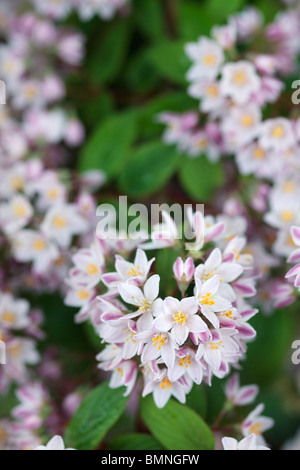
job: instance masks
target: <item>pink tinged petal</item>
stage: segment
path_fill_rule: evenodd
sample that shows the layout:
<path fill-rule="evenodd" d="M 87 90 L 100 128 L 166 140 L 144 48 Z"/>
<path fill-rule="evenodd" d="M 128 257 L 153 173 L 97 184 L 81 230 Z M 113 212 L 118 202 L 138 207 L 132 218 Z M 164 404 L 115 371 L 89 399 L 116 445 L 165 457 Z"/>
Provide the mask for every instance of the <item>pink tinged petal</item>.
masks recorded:
<path fill-rule="evenodd" d="M 207 259 L 205 263 L 205 268 L 206 266 L 207 270 L 212 271 L 219 267 L 221 265 L 222 261 L 222 254 L 219 248 L 215 248 L 211 253 Z"/>
<path fill-rule="evenodd" d="M 189 331 L 188 327 L 182 324 L 175 324 L 171 332 L 172 336 L 177 344 L 180 346 L 181 345 L 185 342 L 188 336 L 189 332 Z"/>
<path fill-rule="evenodd" d="M 184 267 L 185 274 L 187 282 L 188 281 L 190 281 L 193 277 L 195 269 L 194 262 L 192 258 L 190 256 L 186 261 Z"/>
<path fill-rule="evenodd" d="M 229 263 L 223 263 L 220 267 L 218 271 L 218 272 L 222 280 L 226 282 L 231 282 L 235 280 L 242 274 L 244 270 L 242 266 L 236 263 L 231 263 L 227 262 Z"/>
<path fill-rule="evenodd" d="M 256 292 L 255 288 L 248 284 L 239 282 L 235 282 L 234 284 L 234 288 L 244 297 L 251 297 L 255 295 L 256 293 Z"/>
<path fill-rule="evenodd" d="M 219 287 L 220 281 L 220 276 L 216 275 L 204 282 L 202 290 L 202 295 L 206 295 L 208 293 L 215 294 L 217 291 Z"/>
<path fill-rule="evenodd" d="M 156 359 L 160 356 L 161 352 L 157 347 L 153 346 L 152 341 L 146 345 L 143 350 L 142 357 L 142 362 L 145 363 L 152 361 Z"/>
<path fill-rule="evenodd" d="M 291 230 L 291 234 L 294 242 L 297 246 L 300 246 L 300 227 L 294 226 L 292 226 Z"/>
<path fill-rule="evenodd" d="M 294 250 L 288 258 L 287 262 L 290 263 L 299 263 L 300 261 L 300 249 L 295 249 L 297 250 Z"/>
<path fill-rule="evenodd" d="M 116 283 L 120 281 L 120 277 L 118 273 L 105 273 L 107 274 L 103 274 L 101 279 L 102 281 L 107 287 L 111 285 L 112 284 Z"/>
<path fill-rule="evenodd" d="M 172 393 L 173 395 L 180 403 L 185 404 L 186 402 L 186 396 L 184 390 L 184 389 L 180 383 L 175 383 L 173 384 L 172 385 Z"/>
<path fill-rule="evenodd" d="M 156 404 L 158 408 L 163 408 L 171 397 L 171 389 L 163 389 L 158 385 L 154 388 L 153 392 L 153 396 L 155 403 Z"/>
<path fill-rule="evenodd" d="M 294 286 L 298 288 L 299 286 L 300 288 L 300 274 L 298 274 L 294 282 Z"/>
<path fill-rule="evenodd" d="M 185 314 L 192 315 L 196 313 L 199 309 L 199 305 L 197 300 L 196 297 L 187 297 L 189 298 L 184 298 L 180 303 L 180 310 L 182 310 Z"/>
<path fill-rule="evenodd" d="M 142 292 L 137 286 L 127 283 L 121 283 L 119 286 L 119 292 L 122 298 L 126 303 L 136 305 L 134 306 L 139 306 L 140 304 L 140 299 L 145 297 L 144 296 Z"/>
<path fill-rule="evenodd" d="M 225 223 L 223 222 L 219 222 L 221 223 L 218 223 L 209 229 L 208 228 L 207 234 L 205 238 L 206 242 L 210 242 L 211 241 L 222 234 L 222 233 L 225 229 Z"/>
<path fill-rule="evenodd" d="M 170 330 L 174 325 L 175 322 L 173 317 L 172 315 L 162 314 L 161 313 L 153 322 L 153 327 L 158 331 L 166 332 Z"/>
<path fill-rule="evenodd" d="M 173 272 L 177 280 L 181 280 L 183 275 L 183 262 L 182 258 L 178 257 L 175 262 L 173 266 Z"/>
<path fill-rule="evenodd" d="M 118 320 L 123 318 L 123 315 L 119 313 L 115 313 L 107 312 L 108 313 L 103 313 L 101 316 L 101 321 L 105 322 L 109 322 L 113 320 Z"/>
<path fill-rule="evenodd" d="M 151 311 L 147 311 L 141 315 L 137 321 L 137 327 L 139 331 L 148 330 L 151 328 L 153 320 L 153 317 Z"/>
<path fill-rule="evenodd" d="M 238 445 L 238 450 L 256 450 L 256 435 L 254 434 L 250 434 L 252 435 L 248 436 L 240 441 Z"/>
<path fill-rule="evenodd" d="M 232 305 L 231 306 L 231 302 L 224 298 L 220 297 L 216 297 L 214 301 L 214 303 L 211 307 L 213 311 L 218 312 L 224 311 L 230 309 Z"/>
<path fill-rule="evenodd" d="M 132 358 L 136 355 L 137 351 L 137 345 L 131 341 L 126 341 L 128 342 L 124 343 L 123 350 L 123 358 L 124 360 L 128 360 Z"/>
<path fill-rule="evenodd" d="M 227 382 L 225 390 L 226 396 L 227 398 L 232 399 L 235 395 L 237 392 L 239 388 L 239 376 L 236 372 L 235 374 L 233 374 Z"/>
<path fill-rule="evenodd" d="M 205 322 L 197 315 L 193 315 L 189 317 L 188 317 L 186 321 L 186 324 L 190 332 L 193 333 L 198 334 L 196 333 L 201 333 L 205 332 L 208 328 Z"/>
<path fill-rule="evenodd" d="M 238 444 L 237 440 L 233 438 L 228 437 L 224 437 L 223 439 L 222 437 L 222 443 L 224 450 L 231 451 L 233 451 L 237 450 Z"/>
<path fill-rule="evenodd" d="M 173 314 L 177 314 L 180 309 L 180 304 L 179 300 L 173 297 L 167 297 L 164 301 L 165 307 L 168 313 Z"/>
<path fill-rule="evenodd" d="M 203 369 L 201 365 L 201 364 L 194 360 L 193 360 L 190 366 L 189 367 L 188 372 L 190 376 L 196 384 L 200 385 L 202 381 L 203 377 Z"/>
<path fill-rule="evenodd" d="M 295 296 L 291 296 L 285 299 L 281 299 L 277 301 L 274 302 L 274 307 L 279 309 L 287 307 L 294 303 L 296 301 L 296 297 Z"/>
<path fill-rule="evenodd" d="M 168 368 L 171 369 L 174 367 L 175 359 L 175 346 L 171 338 L 168 338 L 165 343 L 165 345 L 162 349 L 161 354 L 161 356 Z"/>
<path fill-rule="evenodd" d="M 65 448 L 64 442 L 62 438 L 63 437 L 61 437 L 57 435 L 52 438 L 47 445 L 47 449 L 50 450 L 64 450 Z"/>
<path fill-rule="evenodd" d="M 246 386 L 241 388 L 235 399 L 235 404 L 241 406 L 247 405 L 252 403 L 255 399 L 259 391 L 259 390 L 258 386 L 254 385 L 249 385 L 251 386 Z"/>
<path fill-rule="evenodd" d="M 152 301 L 158 297 L 159 291 L 159 287 L 160 279 L 159 275 L 152 275 L 147 281 L 144 286 L 144 290 L 145 298 L 151 301 Z"/>
<path fill-rule="evenodd" d="M 221 364 L 221 354 L 219 350 L 213 350 L 210 346 L 206 348 L 205 359 L 206 359 L 208 364 L 214 369 L 217 370 L 220 368 Z"/>
<path fill-rule="evenodd" d="M 221 364 L 219 368 L 219 371 L 225 374 L 227 374 L 229 371 L 229 367 L 227 363 L 228 362 L 222 361 L 221 360 Z"/>
<path fill-rule="evenodd" d="M 220 324 L 219 320 L 215 313 L 209 308 L 208 308 L 205 306 L 201 306 L 201 311 L 203 315 L 207 318 L 214 327 L 215 328 L 219 328 Z"/>
<path fill-rule="evenodd" d="M 300 272 L 300 264 L 297 264 L 297 265 L 290 269 L 286 275 L 284 276 L 287 278 L 288 278 L 298 275 Z"/>
<path fill-rule="evenodd" d="M 129 369 L 125 375 L 124 379 L 124 383 L 125 385 L 129 385 L 135 378 L 137 374 L 137 367 L 135 362 L 132 362 L 132 364 Z"/>

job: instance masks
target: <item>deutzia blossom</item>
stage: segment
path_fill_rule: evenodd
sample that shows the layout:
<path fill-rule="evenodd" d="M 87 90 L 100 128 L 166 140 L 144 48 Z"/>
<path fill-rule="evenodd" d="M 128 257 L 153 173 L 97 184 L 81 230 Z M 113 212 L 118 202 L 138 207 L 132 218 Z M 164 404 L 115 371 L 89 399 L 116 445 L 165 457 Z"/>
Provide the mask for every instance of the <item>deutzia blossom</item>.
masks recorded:
<path fill-rule="evenodd" d="M 65 448 L 65 445 L 63 440 L 62 437 L 57 435 L 52 438 L 51 439 L 45 446 L 41 445 L 36 447 L 34 450 L 40 451 L 43 450 L 61 451 L 62 450 L 76 450 L 72 448 Z"/>
<path fill-rule="evenodd" d="M 222 78 L 220 83 L 221 91 L 224 95 L 230 97 L 237 105 L 244 105 L 249 102 L 251 97 L 260 89 L 260 79 L 254 67 L 251 62 L 243 61 L 238 61 L 240 62 L 227 64 L 223 67 Z"/>
<path fill-rule="evenodd" d="M 250 434 L 252 435 L 246 437 L 240 441 L 238 442 L 236 439 L 228 437 L 223 437 L 222 442 L 224 449 L 225 450 L 229 451 L 238 450 L 238 451 L 245 450 L 247 451 L 252 450 L 256 451 L 257 450 L 271 450 L 267 447 L 262 445 L 258 445 L 256 442 L 256 435 L 254 434 Z"/>

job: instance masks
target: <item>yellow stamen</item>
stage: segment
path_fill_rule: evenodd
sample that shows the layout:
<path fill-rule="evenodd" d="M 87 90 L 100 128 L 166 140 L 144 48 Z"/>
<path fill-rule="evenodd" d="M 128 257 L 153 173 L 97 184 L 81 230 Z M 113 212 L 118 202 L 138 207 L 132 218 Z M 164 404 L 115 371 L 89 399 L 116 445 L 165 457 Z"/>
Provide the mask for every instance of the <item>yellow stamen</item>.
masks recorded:
<path fill-rule="evenodd" d="M 185 325 L 186 319 L 187 319 L 187 315 L 184 314 L 180 311 L 178 311 L 178 313 L 173 315 L 172 314 L 173 318 L 177 324 L 181 324 Z"/>
<path fill-rule="evenodd" d="M 157 335 L 152 338 L 153 346 L 157 347 L 158 350 L 162 350 L 160 349 L 165 346 L 165 342 L 166 338 L 161 334 Z"/>
<path fill-rule="evenodd" d="M 163 390 L 166 389 L 170 389 L 172 385 L 172 384 L 168 378 L 166 377 L 164 377 L 160 384 L 160 386 Z"/>
<path fill-rule="evenodd" d="M 214 305 L 215 303 L 214 297 L 209 291 L 207 294 L 202 296 L 201 299 L 201 303 L 204 305 Z"/>

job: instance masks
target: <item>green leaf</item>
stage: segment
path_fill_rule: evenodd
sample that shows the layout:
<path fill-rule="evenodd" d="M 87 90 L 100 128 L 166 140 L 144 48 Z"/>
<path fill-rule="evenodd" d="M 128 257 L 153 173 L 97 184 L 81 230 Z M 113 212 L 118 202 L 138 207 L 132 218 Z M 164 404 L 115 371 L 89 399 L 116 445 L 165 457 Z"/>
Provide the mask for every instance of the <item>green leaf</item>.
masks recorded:
<path fill-rule="evenodd" d="M 187 395 L 186 399 L 186 403 L 188 407 L 192 409 L 198 414 L 205 419 L 207 407 L 207 400 L 205 390 L 203 386 L 198 386 L 200 385 L 195 384 L 192 389 L 191 392 Z"/>
<path fill-rule="evenodd" d="M 182 84 L 186 85 L 185 75 L 190 65 L 190 61 L 186 55 L 184 49 L 185 42 L 181 41 L 169 41 L 165 42 L 162 42 L 148 50 L 147 56 L 152 65 L 161 75 L 163 77 L 174 83 L 182 85 Z"/>
<path fill-rule="evenodd" d="M 123 396 L 124 388 L 112 389 L 109 387 L 108 383 L 104 383 L 90 392 L 81 404 L 68 426 L 66 434 L 66 438 L 68 445 L 80 450 L 91 450 L 97 448 L 108 431 L 117 421 L 123 412 L 127 402 L 128 398 Z"/>
<path fill-rule="evenodd" d="M 81 153 L 79 161 L 79 167 L 80 171 L 84 171 L 92 169 L 99 169 L 104 171 L 109 179 L 121 172 L 127 161 L 131 144 L 133 143 L 136 135 L 136 114 L 131 111 L 130 111 L 111 116 L 98 127 L 86 143 Z"/>
<path fill-rule="evenodd" d="M 277 310 L 271 315 L 267 316 L 259 312 L 251 321 L 251 324 L 257 332 L 257 336 L 254 342 L 248 345 L 247 356 L 247 360 L 245 363 L 243 372 L 246 376 L 245 383 L 252 383 L 267 384 L 274 380 L 278 377 L 284 366 L 286 359 L 290 360 L 291 352 L 291 344 L 295 338 L 296 324 L 296 315 L 292 313 L 294 306 L 288 308 L 290 309 Z M 259 365 L 256 359 L 259 358 Z"/>
<path fill-rule="evenodd" d="M 131 31 L 130 24 L 126 20 L 105 25 L 106 30 L 104 34 L 101 34 L 97 41 L 95 41 L 91 44 L 92 50 L 87 60 L 87 68 L 94 80 L 99 83 L 109 82 L 115 79 L 120 71 L 125 60 L 128 49 Z"/>
<path fill-rule="evenodd" d="M 215 24 L 227 22 L 229 16 L 240 11 L 243 7 L 245 3 L 245 0 L 231 0 L 226 2 L 222 2 L 222 6 L 220 6 L 220 0 L 206 0 L 206 5 L 207 11 L 211 13 L 215 19 Z"/>
<path fill-rule="evenodd" d="M 133 156 L 122 173 L 119 180 L 121 188 L 127 194 L 131 196 L 144 196 L 154 193 L 164 186 L 175 171 L 178 160 L 178 155 L 174 150 L 174 149 L 165 145 L 161 142 L 152 142 L 141 146 L 133 155 Z"/>
<path fill-rule="evenodd" d="M 144 49 L 137 52 L 128 63 L 124 72 L 124 81 L 127 87 L 135 93 L 139 92 L 144 93 L 148 92 L 153 89 L 160 84 L 161 79 L 159 75 L 150 62 Z"/>
<path fill-rule="evenodd" d="M 224 173 L 220 163 L 211 163 L 203 156 L 196 158 L 186 158 L 181 168 L 179 176 L 182 186 L 190 197 L 196 201 L 201 202 L 208 201 L 213 195 L 214 191 L 222 185 L 224 181 Z"/>
<path fill-rule="evenodd" d="M 173 265 L 179 255 L 173 248 L 166 248 L 158 251 L 156 258 L 156 271 L 159 275 L 161 280 L 160 285 L 165 297 L 166 296 L 171 295 L 176 287 L 176 280 L 170 274 L 172 270 Z"/>
<path fill-rule="evenodd" d="M 199 415 L 185 405 L 182 405 L 172 400 L 169 401 L 164 408 L 158 410 L 151 396 L 141 400 L 141 412 L 142 418 L 151 432 L 161 444 L 169 450 L 214 450 L 214 438 L 211 431 Z"/>
<path fill-rule="evenodd" d="M 194 0 L 186 0 L 179 3 L 179 27 L 181 36 L 185 38 L 186 40 L 195 41 L 202 35 L 209 35 L 210 31 L 212 27 L 216 22 L 215 18 L 212 12 L 208 9 L 207 5 Z M 223 9 L 224 3 L 223 1 L 221 10 Z"/>
<path fill-rule="evenodd" d="M 164 448 L 157 440 L 150 435 L 146 434 L 136 434 L 127 434 L 119 437 L 114 440 L 109 446 L 109 450 L 163 450 Z"/>
<path fill-rule="evenodd" d="M 156 41 L 162 39 L 165 35 L 165 27 L 163 13 L 163 9 L 161 0 L 135 0 L 133 7 L 134 18 L 141 32 L 151 39 Z"/>

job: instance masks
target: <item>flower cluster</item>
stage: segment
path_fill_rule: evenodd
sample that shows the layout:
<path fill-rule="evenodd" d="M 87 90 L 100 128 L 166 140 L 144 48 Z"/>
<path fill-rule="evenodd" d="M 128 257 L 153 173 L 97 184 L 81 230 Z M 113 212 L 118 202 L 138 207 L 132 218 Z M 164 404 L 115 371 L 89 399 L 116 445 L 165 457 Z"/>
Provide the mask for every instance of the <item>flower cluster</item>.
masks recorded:
<path fill-rule="evenodd" d="M 190 214 L 190 222 L 199 240 L 203 229 L 204 237 L 204 249 L 177 257 L 173 267 L 173 274 L 177 283 L 176 295 L 160 298 L 160 276 L 151 272 L 156 258 L 148 259 L 144 249 L 159 249 L 163 246 L 177 246 L 181 243 L 171 236 L 162 238 L 157 236 L 158 227 L 154 227 L 150 241 L 142 243 L 132 257 L 132 247 L 126 256 L 115 253 L 115 272 L 104 272 L 111 254 L 105 245 L 105 240 L 96 239 L 89 249 L 81 249 L 73 256 L 74 268 L 70 271 L 67 283 L 70 287 L 65 304 L 81 308 L 76 319 L 81 322 L 89 317 L 106 346 L 97 357 L 101 369 L 112 372 L 111 387 L 127 386 L 126 395 L 131 392 L 137 381 L 140 369 L 144 377 L 143 396 L 152 393 L 158 407 L 163 407 L 172 395 L 182 402 L 194 383 L 199 384 L 204 381 L 211 385 L 212 376 L 223 377 L 244 357 L 247 342 L 255 337 L 255 331 L 247 322 L 257 311 L 248 304 L 248 299 L 256 294 L 252 256 L 245 252 L 246 237 L 234 234 L 228 243 L 227 233 L 234 228 L 220 216 L 216 218 L 196 212 Z M 165 213 L 164 231 L 168 223 L 168 233 L 174 235 L 176 228 L 172 219 Z M 104 285 L 108 291 L 102 293 Z"/>
<path fill-rule="evenodd" d="M 277 15 L 273 23 L 265 27 L 260 12 L 251 8 L 229 18 L 228 25 L 213 28 L 211 38 L 201 37 L 197 42 L 187 44 L 184 50 L 193 63 L 187 74 L 187 79 L 190 83 L 188 94 L 199 101 L 200 118 L 198 111 L 191 111 L 181 114 L 165 112 L 160 115 L 158 120 L 168 126 L 163 137 L 166 143 L 175 144 L 191 158 L 205 156 L 213 162 L 223 157 L 234 155 L 236 165 L 241 175 L 246 176 L 251 175 L 255 177 L 250 186 L 245 187 L 245 197 L 249 206 L 263 216 L 263 221 L 277 231 L 272 249 L 277 258 L 289 256 L 295 247 L 290 232 L 291 226 L 299 224 L 299 182 L 300 120 L 297 112 L 291 105 L 291 91 L 285 92 L 287 77 L 292 77 L 296 69 L 299 45 L 295 39 L 300 26 L 300 6 L 296 3 Z M 286 304 L 291 302 L 290 292 L 285 295 Z M 268 110 L 271 103 L 274 111 L 270 117 Z M 261 42 L 265 45 L 264 50 L 260 46 Z"/>
<path fill-rule="evenodd" d="M 98 14 L 103 20 L 109 20 L 113 18 L 119 10 L 123 9 L 131 0 L 30 0 L 33 4 L 37 12 L 47 16 L 49 16 L 57 20 L 65 19 L 69 15 L 71 11 L 76 11 L 82 20 L 86 21 Z"/>
<path fill-rule="evenodd" d="M 40 358 L 39 354 L 36 349 L 36 341 L 43 338 L 43 334 L 40 329 L 40 325 L 43 317 L 40 311 L 31 309 L 29 302 L 23 299 L 16 299 L 10 293 L 0 292 L 0 340 L 4 342 L 5 346 L 5 358 L 6 366 L 0 368 L 0 394 L 7 391 L 11 382 L 24 383 L 28 378 L 28 373 L 27 366 L 35 365 L 39 362 Z"/>

